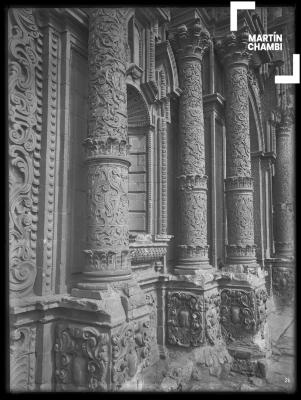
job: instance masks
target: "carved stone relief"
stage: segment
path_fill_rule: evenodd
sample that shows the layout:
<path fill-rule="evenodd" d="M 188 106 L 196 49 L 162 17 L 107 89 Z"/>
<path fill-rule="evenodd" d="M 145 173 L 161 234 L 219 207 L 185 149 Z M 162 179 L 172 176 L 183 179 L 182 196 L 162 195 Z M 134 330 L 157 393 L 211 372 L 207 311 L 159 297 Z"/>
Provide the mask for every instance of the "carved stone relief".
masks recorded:
<path fill-rule="evenodd" d="M 73 390 L 104 391 L 108 390 L 108 378 L 109 352 L 109 337 L 108 333 L 102 333 L 97 329 L 93 327 L 86 327 L 70 324 L 66 325 L 58 324 L 57 329 L 54 349 L 55 353 L 55 377 L 57 389 L 63 391 Z"/>
<path fill-rule="evenodd" d="M 206 338 L 207 342 L 211 345 L 215 345 L 222 342 L 222 338 L 220 320 L 220 307 L 221 301 L 220 294 L 217 292 L 205 297 L 205 323 L 206 329 L 205 327 Z"/>
<path fill-rule="evenodd" d="M 36 249 L 37 235 L 39 182 L 42 112 L 41 106 L 42 100 L 42 62 L 41 58 L 42 46 L 42 36 L 37 27 L 33 13 L 31 9 L 14 8 L 9 10 L 9 38 L 8 49 L 9 71 L 9 97 L 8 101 L 9 121 L 9 239 L 10 291 L 13 296 L 21 297 L 32 291 L 36 275 Z"/>
<path fill-rule="evenodd" d="M 138 370 L 147 366 L 148 367 L 151 348 L 150 341 L 150 320 L 144 320 L 146 321 L 132 322 L 128 324 L 118 333 L 113 335 L 111 339 L 112 351 L 112 366 L 111 373 L 112 389 L 117 390 L 128 380 L 134 377 Z"/>
<path fill-rule="evenodd" d="M 259 289 L 258 291 L 237 289 L 222 289 L 221 294 L 221 321 L 224 338 L 228 342 L 254 335 L 259 330 L 266 318 L 267 306 L 266 307 L 267 294 L 265 289 Z"/>
<path fill-rule="evenodd" d="M 23 327 L 17 328 L 11 331 L 10 344 L 10 389 L 14 392 L 23 392 L 30 391 L 35 389 L 35 375 L 36 359 L 35 350 L 36 332 L 36 328 L 32 326 Z"/>
<path fill-rule="evenodd" d="M 199 346 L 204 343 L 205 337 L 203 308 L 204 310 L 203 300 L 203 296 L 197 295 L 191 293 L 178 291 L 180 292 L 169 292 L 167 298 L 167 339 L 169 344 L 173 345 L 177 345 L 185 347 L 194 347 Z"/>

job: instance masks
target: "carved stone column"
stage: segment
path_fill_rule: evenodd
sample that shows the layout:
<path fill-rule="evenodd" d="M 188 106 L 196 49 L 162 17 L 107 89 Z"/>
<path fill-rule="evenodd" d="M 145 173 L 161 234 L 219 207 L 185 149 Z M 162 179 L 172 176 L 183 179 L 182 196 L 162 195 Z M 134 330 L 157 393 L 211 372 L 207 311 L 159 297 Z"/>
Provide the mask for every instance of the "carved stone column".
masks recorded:
<path fill-rule="evenodd" d="M 291 108 L 287 108 L 282 114 L 282 118 L 278 126 L 276 133 L 276 148 L 277 154 L 275 164 L 274 197 L 275 219 L 275 257 L 272 261 L 272 277 L 273 293 L 280 302 L 289 302 L 294 299 L 295 274 L 294 269 L 295 262 L 294 257 L 295 248 L 294 247 L 294 228 L 295 223 L 294 212 L 294 179 L 293 175 L 294 161 L 294 150 L 293 145 L 294 129 L 294 113 Z"/>
<path fill-rule="evenodd" d="M 128 221 L 129 208 L 128 193 L 128 176 L 129 162 L 127 158 L 128 150 L 127 119 L 126 74 L 126 9 L 118 8 L 97 8 L 90 9 L 89 32 L 89 115 L 88 136 L 84 143 L 86 154 L 86 161 L 88 176 L 88 213 L 87 246 L 84 250 L 86 261 L 82 275 L 82 280 L 78 287 L 86 289 L 97 289 L 103 287 L 105 282 L 119 281 L 127 279 L 131 276 L 129 254 Z"/>
<path fill-rule="evenodd" d="M 210 268 L 208 257 L 207 230 L 207 177 L 205 173 L 204 123 L 203 110 L 202 81 L 202 61 L 203 55 L 210 42 L 208 32 L 203 29 L 198 19 L 190 26 L 182 25 L 177 28 L 173 42 L 177 57 L 180 77 L 180 85 L 182 92 L 180 99 L 179 124 L 179 167 L 177 175 L 180 212 L 179 219 L 178 248 L 179 252 L 178 261 L 175 273 L 184 274 L 193 274 L 199 269 Z"/>
<path fill-rule="evenodd" d="M 246 32 L 242 31 L 235 34 L 228 35 L 219 45 L 225 67 L 226 87 L 226 119 L 227 141 L 226 149 L 227 153 L 226 167 L 227 173 L 225 182 L 227 215 L 228 242 L 227 249 L 227 265 L 234 265 L 241 264 L 253 267 L 256 265 L 256 247 L 254 243 L 253 191 L 253 180 L 251 176 L 251 165 L 249 123 L 248 74 L 247 76 L 248 69 L 249 55 L 247 51 L 248 36 Z"/>
<path fill-rule="evenodd" d="M 278 126 L 276 137 L 276 143 L 277 155 L 275 165 L 275 183 L 274 187 L 275 191 L 275 204 L 274 202 L 276 216 L 275 220 L 276 224 L 275 235 L 275 254 L 277 258 L 286 258 L 291 259 L 294 255 L 294 230 L 293 195 L 293 175 L 292 139 L 294 127 L 293 116 L 287 112 L 283 114 L 282 120 Z"/>
<path fill-rule="evenodd" d="M 234 358 L 232 369 L 249 375 L 266 376 L 266 357 L 270 350 L 269 330 L 267 323 L 267 296 L 263 271 L 257 266 L 254 239 L 253 192 L 253 180 L 251 176 L 251 164 L 249 122 L 248 73 L 249 55 L 247 51 L 248 33 L 243 29 L 227 36 L 217 43 L 217 47 L 222 57 L 225 68 L 226 88 L 226 109 L 227 151 L 225 188 L 226 192 L 227 220 L 228 238 L 226 267 L 221 271 L 222 277 L 219 282 L 221 287 L 221 322 L 223 335 L 230 353 Z"/>

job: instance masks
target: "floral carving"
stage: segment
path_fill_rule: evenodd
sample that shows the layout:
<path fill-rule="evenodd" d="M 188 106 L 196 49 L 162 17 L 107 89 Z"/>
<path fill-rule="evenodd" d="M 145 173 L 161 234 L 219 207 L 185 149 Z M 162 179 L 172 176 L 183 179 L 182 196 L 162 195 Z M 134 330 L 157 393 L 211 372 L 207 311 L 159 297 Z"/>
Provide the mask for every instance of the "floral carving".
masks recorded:
<path fill-rule="evenodd" d="M 129 239 L 128 234 L 128 166 L 99 163 L 97 164 L 93 163 L 88 166 L 88 227 L 87 242 L 89 249 L 84 251 L 87 257 L 87 266 L 89 270 L 101 270 L 113 266 L 109 264 L 115 264 L 115 267 L 128 268 L 127 260 Z M 114 261 L 117 256 L 125 259 Z"/>
<path fill-rule="evenodd" d="M 178 48 L 180 79 L 182 93 L 180 99 L 180 111 L 179 122 L 180 128 L 179 147 L 180 151 L 179 156 L 178 184 L 180 213 L 179 234 L 178 244 L 180 263 L 184 263 L 185 258 L 194 258 L 197 252 L 199 261 L 208 259 L 207 248 L 207 179 L 205 172 L 204 122 L 202 88 L 202 72 L 201 62 L 203 53 L 209 44 L 209 36 L 201 27 L 197 21 L 190 31 L 186 26 L 179 27 L 176 35 Z M 192 52 L 192 57 L 185 59 L 180 58 L 188 52 Z M 206 249 L 205 252 L 196 250 L 199 248 Z M 194 251 L 190 251 L 192 247 Z"/>
<path fill-rule="evenodd" d="M 85 327 L 73 325 L 59 325 L 57 327 L 56 339 L 54 348 L 55 354 L 55 377 L 58 390 L 65 390 L 79 388 L 91 391 L 104 391 L 108 389 L 107 375 L 109 356 L 109 339 L 107 333 L 100 333 L 95 327 Z"/>
<path fill-rule="evenodd" d="M 266 318 L 266 308 L 267 294 L 265 289 L 260 289 L 257 291 L 252 290 L 226 289 L 221 290 L 221 322 L 224 336 L 227 341 L 242 338 L 253 334 L 259 330 Z"/>
<path fill-rule="evenodd" d="M 36 275 L 36 241 L 38 202 L 41 137 L 41 108 L 42 88 L 41 61 L 42 36 L 37 27 L 32 10 L 15 8 L 9 11 L 9 41 L 8 48 L 9 70 L 9 97 L 8 101 L 9 107 L 9 241 L 10 289 L 12 294 L 19 297 L 27 294 L 32 291 Z"/>
<path fill-rule="evenodd" d="M 254 243 L 253 212 L 253 199 L 252 192 L 248 194 L 236 192 L 227 193 L 227 205 L 228 227 L 228 241 L 229 245 L 237 244 L 238 245 L 251 245 Z"/>
<path fill-rule="evenodd" d="M 130 379 L 136 374 L 138 368 L 142 363 L 142 368 L 148 366 L 151 347 L 150 343 L 151 339 L 149 335 L 150 331 L 150 321 L 146 320 L 138 323 L 133 322 L 127 325 L 118 333 L 113 335 L 111 340 L 112 346 L 112 369 L 111 373 L 112 387 L 113 391 L 119 389 L 123 384 L 125 382 Z"/>
<path fill-rule="evenodd" d="M 13 392 L 21 392 L 30 391 L 35 389 L 35 366 L 36 362 L 35 351 L 36 329 L 35 327 L 25 326 L 27 327 L 21 327 L 11 331 L 10 346 L 10 387 Z"/>
<path fill-rule="evenodd" d="M 167 339 L 170 344 L 186 347 L 197 347 L 204 343 L 204 320 L 203 311 L 204 307 L 203 302 L 203 297 L 201 296 L 185 292 L 169 292 L 167 302 Z"/>
<path fill-rule="evenodd" d="M 221 342 L 222 337 L 221 333 L 220 318 L 220 305 L 221 301 L 219 293 L 214 293 L 209 296 L 205 297 L 205 313 L 206 335 L 206 339 L 208 340 L 209 344 L 214 345 Z"/>
<path fill-rule="evenodd" d="M 249 110 L 248 87 L 247 70 L 245 66 L 236 66 L 227 69 L 227 99 L 226 108 L 227 134 L 228 138 L 227 145 L 227 176 L 251 176 L 250 142 L 249 131 Z"/>
<path fill-rule="evenodd" d="M 127 143 L 127 113 L 126 90 L 126 47 L 125 43 L 126 33 L 126 26 L 125 17 L 120 8 L 95 8 L 90 10 L 89 39 L 89 138 L 97 137 L 106 143 L 109 138 L 115 139 L 120 143 Z"/>

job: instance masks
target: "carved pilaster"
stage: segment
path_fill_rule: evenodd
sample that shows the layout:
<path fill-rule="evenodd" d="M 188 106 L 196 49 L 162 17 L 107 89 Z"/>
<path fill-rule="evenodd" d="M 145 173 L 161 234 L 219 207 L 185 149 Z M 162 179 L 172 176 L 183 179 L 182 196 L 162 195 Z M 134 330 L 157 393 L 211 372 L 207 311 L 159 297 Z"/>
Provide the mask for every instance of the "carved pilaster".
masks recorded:
<path fill-rule="evenodd" d="M 129 163 L 127 159 L 128 149 L 127 122 L 126 67 L 126 10 L 121 8 L 96 8 L 90 9 L 89 32 L 89 115 L 88 136 L 84 143 L 85 149 L 88 174 L 88 213 L 87 246 L 84 250 L 86 257 L 86 262 L 83 273 L 83 281 L 91 283 L 126 279 L 130 277 L 129 245 L 128 230 L 128 173 Z M 78 285 L 85 288 L 90 286 L 82 282 Z"/>
<path fill-rule="evenodd" d="M 10 294 L 14 297 L 22 297 L 32 292 L 36 276 L 36 256 L 39 188 L 42 115 L 42 36 L 36 24 L 32 9 L 25 9 L 15 8 L 9 10 L 8 19 L 8 51 L 9 71 L 8 75 L 9 81 L 8 95 L 9 149 L 9 270 Z"/>
<path fill-rule="evenodd" d="M 254 264 L 256 261 L 255 255 L 254 232 L 253 205 L 253 181 L 251 177 L 251 165 L 249 123 L 248 70 L 249 55 L 247 51 L 248 35 L 244 29 L 236 33 L 232 33 L 222 40 L 217 43 L 217 48 L 221 55 L 225 65 L 226 85 L 226 118 L 227 140 L 227 176 L 225 184 L 226 188 L 227 222 L 228 231 L 227 264 Z"/>
<path fill-rule="evenodd" d="M 35 390 L 36 358 L 35 348 L 36 344 L 36 327 L 32 326 L 23 326 L 12 330 L 10 340 L 10 389 L 14 392 L 23 392 Z"/>
<path fill-rule="evenodd" d="M 179 151 L 178 188 L 180 213 L 179 217 L 178 256 L 178 265 L 175 270 L 176 273 L 194 273 L 197 269 L 209 268 L 207 236 L 207 177 L 205 173 L 204 123 L 202 88 L 202 60 L 204 52 L 209 46 L 210 40 L 208 32 L 201 25 L 197 19 L 191 26 L 182 25 L 178 27 L 172 41 L 177 54 L 182 93 L 180 99 L 179 126 Z"/>

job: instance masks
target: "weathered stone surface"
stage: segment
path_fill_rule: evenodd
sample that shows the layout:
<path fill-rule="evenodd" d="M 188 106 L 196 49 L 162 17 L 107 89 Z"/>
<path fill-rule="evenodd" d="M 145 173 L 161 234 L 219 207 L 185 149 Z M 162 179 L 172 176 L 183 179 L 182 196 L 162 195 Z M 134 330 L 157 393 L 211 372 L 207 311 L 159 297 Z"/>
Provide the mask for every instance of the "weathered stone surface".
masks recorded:
<path fill-rule="evenodd" d="M 291 86 L 275 87 L 273 80 L 275 73 L 290 73 L 293 15 L 289 8 L 270 13 L 266 7 L 255 11 L 262 23 L 257 23 L 251 10 L 245 11 L 244 28 L 227 35 L 226 14 L 213 8 L 100 7 L 88 8 L 8 9 L 8 99 L 9 203 L 10 391 L 164 391 L 292 391 L 296 385 L 294 373 L 295 334 L 292 322 L 295 284 L 294 235 L 293 141 L 295 133 L 294 93 Z M 249 23 L 254 20 L 258 29 L 273 32 L 276 20 L 286 42 L 283 66 L 271 61 L 269 53 L 251 54 L 247 47 Z M 223 37 L 221 46 L 213 38 L 217 33 Z"/>

